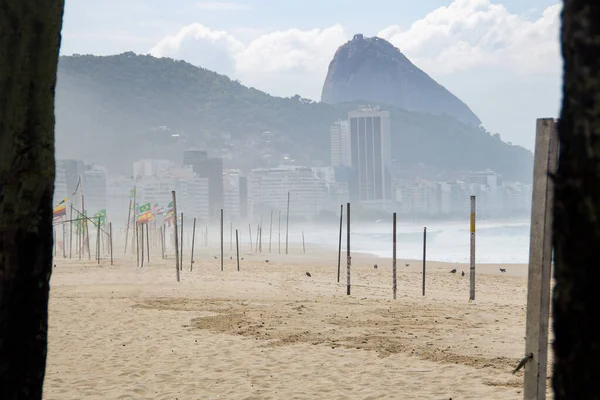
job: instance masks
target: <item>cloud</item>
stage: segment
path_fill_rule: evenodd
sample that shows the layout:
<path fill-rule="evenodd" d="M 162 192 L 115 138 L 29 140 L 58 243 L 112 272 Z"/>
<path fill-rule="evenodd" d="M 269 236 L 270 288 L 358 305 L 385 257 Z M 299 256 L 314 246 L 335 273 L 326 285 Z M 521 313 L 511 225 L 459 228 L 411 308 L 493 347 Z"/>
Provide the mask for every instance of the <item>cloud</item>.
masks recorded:
<path fill-rule="evenodd" d="M 226 1 L 203 1 L 195 4 L 194 8 L 207 11 L 234 11 L 247 10 L 251 8 L 248 4 Z"/>
<path fill-rule="evenodd" d="M 455 0 L 450 5 L 438 8 L 413 23 L 407 30 L 394 25 L 382 29 L 377 35 L 394 44 L 418 66 L 436 78 L 477 69 L 489 69 L 500 70 L 522 76 L 547 72 L 556 73 L 562 68 L 558 38 L 561 4 L 547 7 L 537 19 L 510 13 L 504 6 L 485 0 Z M 277 95 L 291 95 L 297 93 L 307 97 L 319 98 L 321 86 L 330 60 L 338 47 L 351 37 L 340 24 L 326 28 L 307 30 L 292 29 L 259 34 L 244 44 L 242 37 L 196 23 L 182 28 L 176 35 L 166 37 L 152 48 L 151 53 L 157 56 L 167 56 L 185 60 L 241 80 L 247 84 Z M 240 7 L 245 4 L 223 1 L 196 3 L 197 7 L 220 9 Z"/>
<path fill-rule="evenodd" d="M 559 40 L 559 33 L 561 4 L 557 4 L 546 8 L 540 17 L 535 20 L 509 13 L 504 6 L 492 3 L 488 0 L 456 0 L 448 6 L 438 8 L 412 24 L 409 29 L 403 30 L 397 26 L 391 26 L 380 31 L 377 35 L 393 43 L 416 64 L 428 72 L 440 76 L 477 68 L 494 68 L 508 70 L 519 75 L 558 71 L 561 67 Z"/>
<path fill-rule="evenodd" d="M 235 55 L 239 53 L 245 49 L 245 45 L 232 35 L 225 31 L 214 30 L 198 23 L 195 23 L 184 27 L 175 35 L 165 37 L 150 50 L 151 54 L 157 57 L 169 57 L 177 59 L 182 59 L 196 65 L 224 74 L 231 76 L 236 76 L 236 66 Z"/>

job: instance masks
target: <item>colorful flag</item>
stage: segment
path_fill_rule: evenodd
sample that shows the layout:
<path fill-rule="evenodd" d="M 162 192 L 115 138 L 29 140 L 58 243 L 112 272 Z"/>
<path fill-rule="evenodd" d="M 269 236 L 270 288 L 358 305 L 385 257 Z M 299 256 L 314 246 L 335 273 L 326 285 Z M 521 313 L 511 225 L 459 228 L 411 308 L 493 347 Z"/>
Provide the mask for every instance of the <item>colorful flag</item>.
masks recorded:
<path fill-rule="evenodd" d="M 68 198 L 64 198 L 62 201 L 57 204 L 53 211 L 53 218 L 58 218 L 62 216 L 66 215 L 66 204 L 65 204 L 68 200 Z"/>
<path fill-rule="evenodd" d="M 100 219 L 100 226 L 105 226 L 106 218 L 106 211 L 107 210 L 103 209 L 94 214 L 94 215 L 92 219 L 94 223 L 97 223 L 98 219 Z"/>
<path fill-rule="evenodd" d="M 141 215 L 151 211 L 151 204 L 149 203 L 148 203 L 141 205 L 138 209 L 138 213 Z"/>
<path fill-rule="evenodd" d="M 138 222 L 141 223 L 145 223 L 150 222 L 154 220 L 154 216 L 151 211 L 147 211 L 139 216 L 138 218 Z"/>

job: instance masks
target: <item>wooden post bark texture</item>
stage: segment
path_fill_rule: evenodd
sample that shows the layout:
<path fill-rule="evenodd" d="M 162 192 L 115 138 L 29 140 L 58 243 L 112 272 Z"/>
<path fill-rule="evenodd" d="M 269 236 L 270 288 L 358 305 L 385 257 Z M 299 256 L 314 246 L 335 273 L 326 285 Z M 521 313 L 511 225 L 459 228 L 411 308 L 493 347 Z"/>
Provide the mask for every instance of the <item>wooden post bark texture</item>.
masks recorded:
<path fill-rule="evenodd" d="M 564 63 L 564 80 L 562 109 L 558 127 L 559 145 L 559 159 L 555 182 L 553 237 L 555 253 L 555 274 L 556 284 L 553 294 L 553 328 L 555 333 L 553 383 L 555 399 L 600 399 L 598 388 L 600 377 L 598 362 L 600 358 L 600 338 L 597 327 L 599 306 L 598 283 L 600 279 L 600 45 L 600 3 L 596 0 L 564 0 L 561 38 Z"/>
<path fill-rule="evenodd" d="M 47 346 L 49 282 L 52 270 L 52 202 L 55 172 L 54 151 L 54 97 L 64 0 L 0 0 L 0 398 L 4 400 L 29 399 L 41 399 L 45 372 Z"/>

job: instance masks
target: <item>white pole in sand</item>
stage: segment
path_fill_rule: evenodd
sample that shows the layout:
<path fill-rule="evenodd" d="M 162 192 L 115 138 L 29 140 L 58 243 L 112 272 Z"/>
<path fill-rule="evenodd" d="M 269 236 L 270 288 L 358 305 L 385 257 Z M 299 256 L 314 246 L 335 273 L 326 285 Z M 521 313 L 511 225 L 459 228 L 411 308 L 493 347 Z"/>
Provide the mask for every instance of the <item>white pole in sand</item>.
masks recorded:
<path fill-rule="evenodd" d="M 471 210 L 470 217 L 470 293 L 469 300 L 471 301 L 475 300 L 475 240 L 476 218 L 476 196 L 471 196 L 470 199 Z"/>

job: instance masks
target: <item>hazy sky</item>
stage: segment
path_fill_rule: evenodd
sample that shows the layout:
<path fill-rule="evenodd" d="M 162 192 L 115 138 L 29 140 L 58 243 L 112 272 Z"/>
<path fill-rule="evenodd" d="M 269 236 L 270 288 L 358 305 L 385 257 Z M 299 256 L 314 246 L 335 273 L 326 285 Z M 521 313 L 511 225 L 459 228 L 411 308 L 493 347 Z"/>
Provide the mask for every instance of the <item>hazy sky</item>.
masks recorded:
<path fill-rule="evenodd" d="M 337 48 L 357 33 L 385 38 L 395 45 L 414 63 L 468 104 L 489 131 L 500 133 L 503 139 L 529 148 L 533 148 L 536 117 L 558 117 L 561 97 L 562 62 L 560 57 L 559 32 L 560 2 L 553 0 L 392 0 L 366 1 L 342 0 L 219 0 L 212 1 L 187 0 L 66 0 L 61 54 L 114 54 L 127 51 L 176 58 L 219 72 L 274 95 L 287 97 L 296 94 L 318 100 L 329 62 Z"/>

